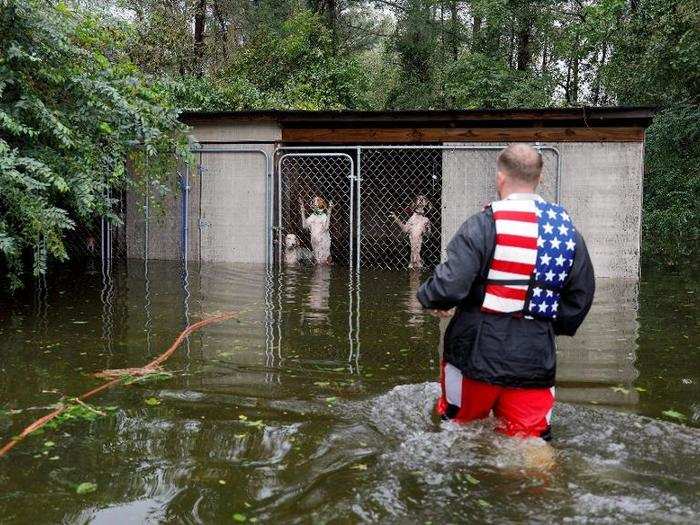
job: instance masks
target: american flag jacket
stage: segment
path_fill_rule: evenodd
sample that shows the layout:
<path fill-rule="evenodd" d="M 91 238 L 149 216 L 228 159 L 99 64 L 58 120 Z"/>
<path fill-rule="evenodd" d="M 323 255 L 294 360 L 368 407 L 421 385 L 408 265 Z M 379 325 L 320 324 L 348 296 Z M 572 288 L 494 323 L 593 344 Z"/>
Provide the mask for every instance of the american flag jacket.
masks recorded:
<path fill-rule="evenodd" d="M 485 312 L 532 316 L 549 319 L 557 319 L 560 295 L 574 261 L 576 247 L 574 226 L 569 216 L 562 206 L 547 202 L 537 196 L 532 199 L 509 199 L 493 202 L 491 206 L 496 230 L 495 248 L 490 264 L 482 308 Z"/>
<path fill-rule="evenodd" d="M 417 296 L 424 308 L 445 309 L 456 307 L 456 312 L 445 330 L 442 359 L 458 368 L 465 377 L 504 386 L 519 387 L 550 387 L 554 385 L 556 368 L 556 335 L 573 335 L 584 320 L 592 304 L 595 288 L 594 271 L 583 237 L 573 224 L 573 220 L 561 206 L 545 201 L 535 194 L 518 194 L 494 203 L 465 221 L 447 245 L 447 258 L 418 290 Z"/>

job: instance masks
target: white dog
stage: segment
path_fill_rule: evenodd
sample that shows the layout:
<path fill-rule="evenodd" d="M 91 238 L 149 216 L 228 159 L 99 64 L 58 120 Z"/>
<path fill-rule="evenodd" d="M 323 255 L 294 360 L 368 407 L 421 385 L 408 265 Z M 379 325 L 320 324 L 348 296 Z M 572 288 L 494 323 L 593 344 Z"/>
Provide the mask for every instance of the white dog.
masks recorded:
<path fill-rule="evenodd" d="M 306 229 L 310 230 L 311 238 L 311 246 L 316 264 L 325 265 L 332 265 L 331 252 L 330 222 L 333 203 L 327 204 L 323 198 L 316 196 L 311 201 L 310 206 L 313 212 L 307 217 L 303 200 L 299 198 L 302 226 Z"/>
<path fill-rule="evenodd" d="M 304 263 L 310 263 L 313 259 L 313 253 L 307 248 L 303 247 L 297 235 L 290 233 L 285 236 L 284 249 L 284 255 L 285 263 L 289 266 L 293 266 Z"/>
<path fill-rule="evenodd" d="M 409 238 L 411 254 L 408 269 L 418 269 L 422 268 L 422 264 L 421 251 L 424 237 L 427 237 L 431 232 L 431 222 L 424 214 L 430 209 L 431 205 L 427 198 L 423 195 L 417 195 L 412 209 L 413 213 L 406 223 L 401 222 L 397 215 L 393 213 L 390 215 L 401 228 L 403 232 L 407 234 Z"/>

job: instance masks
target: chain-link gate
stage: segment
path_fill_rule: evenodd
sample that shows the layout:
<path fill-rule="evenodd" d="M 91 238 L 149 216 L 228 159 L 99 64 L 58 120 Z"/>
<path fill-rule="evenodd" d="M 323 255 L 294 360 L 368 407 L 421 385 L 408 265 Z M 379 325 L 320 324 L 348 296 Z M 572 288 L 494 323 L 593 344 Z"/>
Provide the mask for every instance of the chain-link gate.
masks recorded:
<path fill-rule="evenodd" d="M 354 171 L 354 158 L 346 153 L 285 153 L 278 160 L 278 236 L 279 256 L 289 263 L 325 263 L 334 261 L 342 265 L 352 264 L 353 251 Z"/>
<path fill-rule="evenodd" d="M 285 253 L 285 235 L 291 234 L 300 240 L 302 249 L 308 252 L 307 262 L 313 262 L 311 241 L 308 228 L 304 228 L 299 198 L 304 202 L 304 218 L 310 214 L 310 202 L 315 196 L 334 203 L 330 225 L 333 260 L 338 264 L 387 270 L 418 269 L 430 270 L 439 263 L 445 249 L 444 240 L 450 238 L 465 219 L 493 200 L 496 194 L 495 174 L 497 153 L 506 145 L 444 145 L 376 146 L 320 146 L 281 148 L 278 166 L 278 214 L 280 263 Z M 543 157 L 543 179 L 538 191 L 546 200 L 559 201 L 561 160 L 558 150 L 550 145 L 534 144 Z"/>

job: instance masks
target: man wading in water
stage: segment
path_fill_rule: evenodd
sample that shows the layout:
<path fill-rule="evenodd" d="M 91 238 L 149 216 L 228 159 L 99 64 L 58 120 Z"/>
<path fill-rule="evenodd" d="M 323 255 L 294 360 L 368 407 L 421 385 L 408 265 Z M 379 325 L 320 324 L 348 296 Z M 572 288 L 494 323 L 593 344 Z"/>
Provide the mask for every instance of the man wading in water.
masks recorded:
<path fill-rule="evenodd" d="M 442 392 L 436 408 L 444 419 L 465 422 L 488 417 L 492 410 L 499 421 L 497 430 L 510 436 L 551 438 L 550 417 L 554 402 L 556 355 L 555 335 L 574 335 L 590 309 L 595 287 L 593 268 L 583 238 L 562 206 L 544 200 L 534 192 L 541 178 L 542 156 L 530 146 L 516 144 L 505 148 L 498 156 L 496 182 L 500 199 L 468 219 L 459 229 L 447 247 L 447 260 L 436 268 L 433 276 L 420 287 L 417 296 L 422 305 L 440 317 L 453 316 L 445 333 L 440 382 Z"/>

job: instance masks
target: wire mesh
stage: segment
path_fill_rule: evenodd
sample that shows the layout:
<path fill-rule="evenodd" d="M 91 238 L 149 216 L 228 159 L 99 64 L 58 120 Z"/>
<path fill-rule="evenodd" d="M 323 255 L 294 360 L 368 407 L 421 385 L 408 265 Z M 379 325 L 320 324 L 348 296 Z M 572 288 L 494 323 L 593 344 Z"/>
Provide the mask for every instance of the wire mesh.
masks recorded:
<path fill-rule="evenodd" d="M 361 160 L 361 216 L 360 220 L 361 236 L 360 257 L 362 266 L 390 270 L 410 268 L 431 268 L 439 263 L 441 252 L 442 149 L 381 149 L 363 148 Z"/>
<path fill-rule="evenodd" d="M 352 246 L 351 210 L 352 206 L 353 160 L 348 154 L 287 153 L 281 157 L 279 163 L 280 191 L 280 250 L 284 253 L 286 235 L 295 234 L 300 244 L 298 253 L 303 254 L 305 262 L 313 262 L 313 248 L 310 229 L 304 226 L 304 221 L 312 212 L 312 200 L 319 197 L 325 201 L 330 209 L 329 231 L 331 244 L 330 249 L 332 261 L 344 265 L 350 263 Z"/>
<path fill-rule="evenodd" d="M 286 153 L 280 163 L 280 214 L 282 218 L 282 243 L 285 234 L 292 233 L 298 236 L 307 250 L 311 248 L 308 231 L 303 229 L 297 201 L 300 196 L 305 201 L 308 215 L 308 202 L 316 195 L 335 202 L 337 214 L 331 225 L 335 263 L 346 264 L 354 253 L 360 266 L 385 270 L 419 269 L 432 270 L 441 260 L 447 243 L 464 221 L 497 197 L 496 178 L 496 158 L 503 145 L 445 145 L 436 146 L 349 146 L 321 153 Z M 558 197 L 558 154 L 552 147 L 543 146 L 541 152 L 544 161 L 542 182 L 537 191 L 547 200 L 556 201 Z M 355 179 L 348 176 L 355 167 L 357 171 Z"/>

